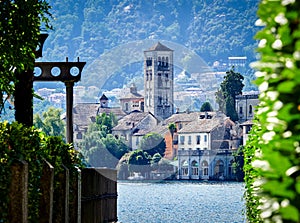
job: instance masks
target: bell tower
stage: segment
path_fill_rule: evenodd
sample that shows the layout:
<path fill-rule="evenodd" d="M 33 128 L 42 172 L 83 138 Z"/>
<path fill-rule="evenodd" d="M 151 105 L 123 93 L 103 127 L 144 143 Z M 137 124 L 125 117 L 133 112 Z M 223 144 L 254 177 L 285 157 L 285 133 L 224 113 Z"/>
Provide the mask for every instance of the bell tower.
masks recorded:
<path fill-rule="evenodd" d="M 169 117 L 173 114 L 174 107 L 173 102 L 173 82 L 174 78 L 173 71 L 173 51 L 159 42 L 144 52 L 144 100 L 145 112 L 150 112 L 157 117 L 160 117 L 161 119 L 165 119 Z"/>

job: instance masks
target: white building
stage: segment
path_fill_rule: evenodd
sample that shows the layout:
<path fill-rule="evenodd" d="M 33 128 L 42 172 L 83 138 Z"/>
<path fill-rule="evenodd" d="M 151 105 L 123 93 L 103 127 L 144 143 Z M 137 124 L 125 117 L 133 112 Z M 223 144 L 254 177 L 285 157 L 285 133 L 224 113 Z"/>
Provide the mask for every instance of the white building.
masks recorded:
<path fill-rule="evenodd" d="M 178 179 L 214 179 L 216 180 L 225 179 L 229 180 L 234 178 L 233 169 L 232 170 L 233 159 L 232 152 L 236 151 L 240 142 L 238 133 L 236 129 L 235 123 L 223 114 L 213 114 L 207 113 L 205 117 L 201 117 L 185 126 L 178 131 Z"/>
<path fill-rule="evenodd" d="M 236 96 L 236 109 L 239 119 L 239 121 L 244 122 L 249 120 L 253 120 L 255 111 L 255 107 L 259 104 L 259 92 L 245 92 L 241 95 Z"/>

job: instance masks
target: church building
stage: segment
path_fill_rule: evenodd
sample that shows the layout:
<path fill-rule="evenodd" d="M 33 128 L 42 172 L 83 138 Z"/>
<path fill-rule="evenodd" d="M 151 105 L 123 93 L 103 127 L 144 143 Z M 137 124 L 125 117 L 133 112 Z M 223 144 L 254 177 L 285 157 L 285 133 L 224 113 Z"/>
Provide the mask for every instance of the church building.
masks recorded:
<path fill-rule="evenodd" d="M 174 79 L 173 66 L 173 51 L 159 42 L 144 52 L 144 108 L 145 112 L 150 112 L 156 117 L 162 120 L 166 119 L 172 115 L 174 111 L 174 107 L 173 103 L 174 99 L 173 92 Z"/>

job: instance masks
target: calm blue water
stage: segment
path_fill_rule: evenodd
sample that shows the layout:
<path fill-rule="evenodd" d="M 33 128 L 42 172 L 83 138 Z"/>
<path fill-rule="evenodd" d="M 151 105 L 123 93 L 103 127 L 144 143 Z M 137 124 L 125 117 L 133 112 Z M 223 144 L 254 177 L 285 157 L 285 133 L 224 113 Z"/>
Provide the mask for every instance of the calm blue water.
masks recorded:
<path fill-rule="evenodd" d="M 142 183 L 132 183 L 118 182 L 118 216 L 119 222 L 126 223 L 240 223 L 244 222 L 243 209 L 244 204 L 242 200 L 244 184 L 240 183 L 223 182 L 219 183 L 187 182 Z"/>

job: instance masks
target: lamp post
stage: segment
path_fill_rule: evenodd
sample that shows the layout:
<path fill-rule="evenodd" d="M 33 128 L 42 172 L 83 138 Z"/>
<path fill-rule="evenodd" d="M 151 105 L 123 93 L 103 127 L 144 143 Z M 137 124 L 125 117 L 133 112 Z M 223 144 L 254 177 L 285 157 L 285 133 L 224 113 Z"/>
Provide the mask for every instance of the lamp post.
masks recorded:
<path fill-rule="evenodd" d="M 72 113 L 73 105 L 73 89 L 74 83 L 80 81 L 82 70 L 86 63 L 87 62 L 79 62 L 79 57 L 76 62 L 69 62 L 67 57 L 65 62 L 35 62 L 35 74 L 33 80 L 36 81 L 60 81 L 64 83 L 66 87 L 66 135 L 67 143 L 73 143 L 73 117 Z"/>

